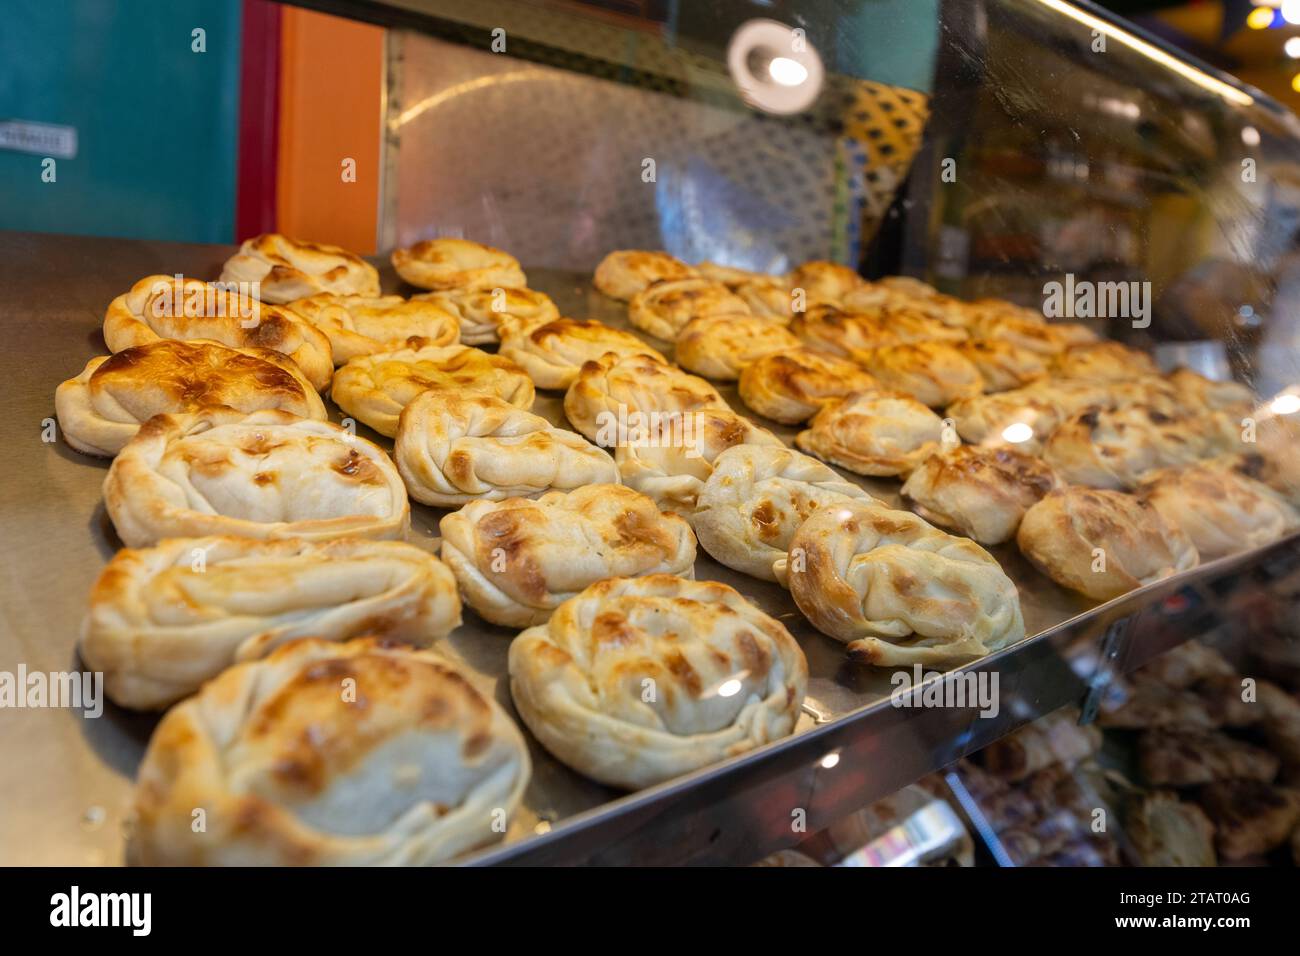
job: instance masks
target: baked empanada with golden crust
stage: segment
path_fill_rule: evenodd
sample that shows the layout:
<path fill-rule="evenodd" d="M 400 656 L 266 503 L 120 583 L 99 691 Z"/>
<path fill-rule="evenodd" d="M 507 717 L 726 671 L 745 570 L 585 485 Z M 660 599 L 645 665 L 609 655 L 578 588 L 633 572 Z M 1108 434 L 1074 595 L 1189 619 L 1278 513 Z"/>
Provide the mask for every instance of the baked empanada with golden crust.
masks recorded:
<path fill-rule="evenodd" d="M 800 449 L 831 463 L 863 475 L 885 476 L 906 475 L 938 448 L 943 435 L 943 421 L 927 407 L 911 398 L 879 391 L 867 391 L 851 394 L 823 407 L 812 419 L 808 429 L 796 435 L 795 443 Z"/>
<path fill-rule="evenodd" d="M 801 347 L 764 356 L 747 365 L 742 371 L 739 380 L 739 393 L 744 404 L 758 414 L 783 424 L 798 424 L 807 420 L 825 404 L 849 393 L 878 387 L 878 383 L 854 362 L 808 348 Z"/>
<path fill-rule="evenodd" d="M 352 252 L 337 246 L 294 239 L 277 233 L 268 233 L 245 240 L 236 254 L 225 262 L 220 278 L 220 282 L 256 284 L 258 291 L 253 294 L 265 302 L 282 304 L 321 292 L 329 292 L 344 295 L 377 296 L 381 294 L 378 273 L 374 267 Z"/>
<path fill-rule="evenodd" d="M 699 278 L 695 269 L 665 252 L 637 250 L 619 250 L 607 254 L 595 269 L 593 283 L 597 290 L 615 299 L 626 302 L 655 283 Z"/>
<path fill-rule="evenodd" d="M 439 238 L 418 242 L 408 247 L 395 249 L 391 255 L 391 261 L 398 275 L 407 283 L 426 290 L 485 289 L 527 287 L 527 279 L 517 259 L 502 250 L 469 240 L 454 238 Z"/>

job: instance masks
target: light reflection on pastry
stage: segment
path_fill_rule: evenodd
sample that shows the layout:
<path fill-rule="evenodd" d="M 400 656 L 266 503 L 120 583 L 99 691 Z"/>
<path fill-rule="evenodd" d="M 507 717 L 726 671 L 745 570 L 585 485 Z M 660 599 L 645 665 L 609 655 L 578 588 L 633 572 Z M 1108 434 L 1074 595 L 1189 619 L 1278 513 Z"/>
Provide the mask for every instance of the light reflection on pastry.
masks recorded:
<path fill-rule="evenodd" d="M 358 256 L 338 246 L 298 240 L 274 232 L 246 239 L 237 253 L 225 262 L 220 278 L 222 283 L 256 283 L 254 295 L 265 302 L 282 304 L 321 292 L 329 292 L 344 295 L 376 296 L 381 293 L 377 269 Z"/>
<path fill-rule="evenodd" d="M 395 249 L 391 255 L 391 261 L 398 275 L 407 283 L 426 290 L 471 289 L 526 287 L 527 279 L 516 258 L 503 251 L 474 241 L 456 238 L 438 238 L 418 242 L 408 247 Z"/>
<path fill-rule="evenodd" d="M 259 348 L 236 350 L 211 342 L 162 340 L 92 359 L 78 376 L 62 383 L 55 391 L 55 407 L 62 435 L 70 446 L 86 454 L 112 458 L 134 437 L 142 423 L 157 414 L 205 411 L 214 420 L 234 421 L 260 409 L 279 409 L 304 418 L 326 420 L 324 402 L 293 361 L 273 350 Z"/>
<path fill-rule="evenodd" d="M 667 575 L 602 580 L 560 606 L 547 623 L 522 632 L 509 647 L 510 692 L 520 716 L 542 745 L 560 761 L 600 783 L 630 789 L 646 787 L 780 739 L 794 732 L 809 676 L 803 652 L 784 627 L 724 584 L 689 580 Z"/>
<path fill-rule="evenodd" d="M 392 457 L 411 497 L 422 504 L 451 508 L 478 499 L 497 500 L 620 480 L 611 455 L 570 431 L 551 425 L 546 419 L 518 408 L 496 397 L 441 389 L 422 392 L 401 411 Z"/>
<path fill-rule="evenodd" d="M 561 317 L 559 311 L 552 300 L 543 293 L 523 287 L 501 287 L 489 289 L 456 289 L 418 294 L 412 297 L 412 301 L 428 302 L 456 317 L 460 327 L 460 342 L 469 345 L 491 344 L 498 341 L 497 324 L 508 317 L 530 323 Z"/>
<path fill-rule="evenodd" d="M 942 532 L 915 515 L 871 502 L 855 502 L 818 510 L 800 526 L 791 540 L 788 560 L 775 564 L 776 576 L 788 586 L 798 607 L 819 630 L 847 644 L 850 655 L 867 663 L 884 666 L 967 663 L 1024 638 L 1024 626 L 1017 589 L 994 558 L 973 541 Z"/>
<path fill-rule="evenodd" d="M 345 413 L 388 437 L 396 436 L 400 412 L 420 393 L 430 389 L 495 396 L 523 409 L 531 408 L 535 394 L 534 384 L 524 371 L 508 358 L 461 345 L 439 348 L 406 349 L 360 357 L 349 362 L 336 372 L 330 395 Z"/>
<path fill-rule="evenodd" d="M 1053 470 L 1037 458 L 1009 448 L 963 445 L 939 450 L 923 462 L 908 478 L 901 490 L 903 496 L 915 502 L 917 513 L 937 525 L 959 532 L 985 545 L 1001 544 L 1013 537 L 1026 510 L 1061 483 Z"/>
<path fill-rule="evenodd" d="M 626 302 L 656 282 L 668 282 L 699 277 L 694 268 L 664 252 L 636 250 L 620 250 L 608 253 L 596 267 L 593 281 L 597 290 L 612 298 Z"/>
<path fill-rule="evenodd" d="M 958 434 L 964 441 L 981 446 L 1012 446 L 1025 453 L 1038 454 L 1063 417 L 1055 401 L 1046 395 L 1028 388 L 971 397 L 954 403 L 945 410 L 945 416 L 951 419 Z"/>
<path fill-rule="evenodd" d="M 693 577 L 697 541 L 688 524 L 676 515 L 661 513 L 650 499 L 621 484 L 589 484 L 568 492 L 550 492 L 536 499 L 512 498 L 501 501 L 475 501 L 441 519 L 442 557 L 454 573 L 466 602 L 486 620 L 503 626 L 526 627 L 545 622 L 559 604 L 598 581 L 613 577 L 630 577 L 661 573 Z"/>
<path fill-rule="evenodd" d="M 717 315 L 693 320 L 681 330 L 676 343 L 675 356 L 679 364 L 688 370 L 714 380 L 736 380 L 747 365 L 763 356 L 800 349 L 800 341 L 782 325 L 771 320 L 747 315 Z"/>
<path fill-rule="evenodd" d="M 341 365 L 355 357 L 404 348 L 452 345 L 459 341 L 459 326 L 454 316 L 429 302 L 405 299 L 395 295 L 373 297 L 321 293 L 291 302 L 287 308 L 323 332 L 330 340 L 334 364 Z"/>
<path fill-rule="evenodd" d="M 961 399 L 981 394 L 985 385 L 977 367 L 955 347 L 941 342 L 931 341 L 890 346 L 853 355 L 885 389 L 905 394 L 930 407 L 944 407 Z"/>
<path fill-rule="evenodd" d="M 1027 510 L 1016 536 L 1021 552 L 1040 570 L 1057 583 L 1099 601 L 1109 600 L 1136 588 L 1197 566 L 1199 559 L 1194 545 L 1184 532 L 1164 520 L 1152 504 L 1127 493 L 1073 486 L 1053 491 Z"/>
<path fill-rule="evenodd" d="M 748 314 L 748 307 L 743 300 L 722 284 L 698 278 L 658 282 L 635 294 L 628 305 L 628 319 L 635 328 L 665 341 L 674 341 L 689 322 L 697 318 L 723 314 Z"/>
<path fill-rule="evenodd" d="M 505 317 L 499 325 L 500 345 L 499 354 L 515 362 L 528 373 L 537 387 L 549 389 L 566 389 L 574 382 L 584 362 L 598 359 L 607 354 L 622 356 L 642 354 L 666 361 L 662 355 L 631 333 L 593 320 L 584 320 L 561 317 L 543 322 L 525 322 Z"/>
<path fill-rule="evenodd" d="M 874 391 L 849 394 L 823 408 L 812 418 L 808 429 L 799 433 L 794 440 L 799 448 L 826 461 L 863 475 L 882 476 L 907 475 L 922 461 L 936 450 L 943 436 L 943 421 L 925 405 L 907 397 Z"/>
<path fill-rule="evenodd" d="M 801 347 L 764 356 L 748 365 L 742 370 L 739 380 L 739 393 L 746 406 L 758 414 L 784 424 L 797 424 L 805 421 L 825 404 L 848 393 L 877 387 L 875 380 L 853 362 L 811 349 Z"/>

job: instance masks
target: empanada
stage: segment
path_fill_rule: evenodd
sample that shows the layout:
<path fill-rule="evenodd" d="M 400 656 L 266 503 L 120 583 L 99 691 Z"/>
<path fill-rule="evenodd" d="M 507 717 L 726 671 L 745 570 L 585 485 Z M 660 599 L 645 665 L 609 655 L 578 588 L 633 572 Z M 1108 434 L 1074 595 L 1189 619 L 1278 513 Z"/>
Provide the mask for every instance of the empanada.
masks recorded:
<path fill-rule="evenodd" d="M 691 320 L 682 330 L 676 342 L 675 358 L 682 367 L 711 379 L 720 380 L 736 380 L 746 365 L 766 355 L 800 349 L 800 341 L 782 325 L 770 319 L 744 315 L 718 315 Z"/>
<path fill-rule="evenodd" d="M 492 344 L 498 341 L 498 324 L 502 319 L 513 318 L 528 323 L 544 321 L 560 317 L 559 311 L 552 300 L 543 293 L 523 287 L 502 287 L 487 289 L 473 289 L 459 288 L 419 294 L 412 297 L 412 301 L 427 301 L 453 315 L 460 324 L 460 343 L 472 345 Z"/>
<path fill-rule="evenodd" d="M 453 574 L 434 556 L 407 543 L 350 538 L 269 541 L 230 537 L 172 538 L 152 548 L 120 550 L 103 570 L 91 592 L 79 647 L 88 668 L 103 673 L 108 696 L 119 705 L 137 709 L 160 709 L 189 694 L 233 663 L 262 657 L 290 639 L 308 636 L 331 640 L 372 635 L 424 645 L 444 636 L 460 624 L 460 603 Z"/>
<path fill-rule="evenodd" d="M 954 403 L 945 410 L 945 416 L 952 421 L 959 436 L 966 442 L 990 447 L 1009 446 L 1029 454 L 1037 454 L 1063 418 L 1055 400 L 1035 390 L 1024 388 L 971 397 Z"/>
<path fill-rule="evenodd" d="M 1152 504 L 1167 522 L 1180 528 L 1188 535 L 1203 561 L 1265 545 L 1282 537 L 1300 526 L 1300 514 L 1276 492 L 1263 483 L 1218 462 L 1208 462 L 1181 468 L 1166 469 L 1147 474 L 1138 487 L 1137 493 Z"/>
<path fill-rule="evenodd" d="M 668 421 L 675 427 L 691 427 L 682 421 L 683 414 L 713 409 L 729 410 L 727 403 L 710 383 L 648 354 L 620 356 L 610 354 L 584 364 L 565 395 L 564 408 L 567 418 L 576 430 L 603 447 L 613 447 L 626 443 L 628 432 L 647 434 L 657 430 L 657 422 Z"/>
<path fill-rule="evenodd" d="M 1027 509 L 1060 484 L 1052 469 L 1037 458 L 1008 448 L 961 445 L 939 450 L 920 464 L 903 485 L 901 493 L 915 503 L 918 514 L 939 526 L 957 531 L 985 545 L 1001 544 L 1013 537 Z"/>
<path fill-rule="evenodd" d="M 799 448 L 831 463 L 863 475 L 886 476 L 905 475 L 937 449 L 943 436 L 943 421 L 926 406 L 910 398 L 879 391 L 866 391 L 848 395 L 823 407 L 812 419 L 808 429 L 799 433 L 794 441 Z"/>
<path fill-rule="evenodd" d="M 861 363 L 883 388 L 905 394 L 930 407 L 944 407 L 961 399 L 981 394 L 984 388 L 984 382 L 976 366 L 951 344 L 930 341 L 890 346 L 863 353 L 855 353 L 854 358 Z"/>
<path fill-rule="evenodd" d="M 971 540 L 943 533 L 912 513 L 894 510 L 874 502 L 852 502 L 815 511 L 797 530 L 791 540 L 788 557 L 773 566 L 779 580 L 789 588 L 797 605 L 817 629 L 847 644 L 850 656 L 880 666 L 965 664 L 1024 638 L 1024 627 L 1017 589 L 993 557 Z"/>
<path fill-rule="evenodd" d="M 1205 441 L 1186 420 L 1176 420 L 1140 405 L 1115 410 L 1091 409 L 1069 417 L 1058 426 L 1044 446 L 1043 457 L 1067 483 L 1097 488 L 1130 489 L 1136 487 L 1142 475 L 1155 469 L 1190 463 L 1210 451 Z"/>
<path fill-rule="evenodd" d="M 1061 378 L 1102 382 L 1122 382 L 1141 377 L 1159 375 L 1159 370 L 1152 358 L 1146 353 L 1114 341 L 1104 341 L 1081 345 L 1074 345 L 1054 358 L 1053 373 Z"/>
<path fill-rule="evenodd" d="M 868 283 L 845 295 L 842 301 L 843 307 L 848 310 L 873 314 L 880 312 L 898 312 L 917 315 L 960 329 L 966 325 L 965 303 L 958 299 L 943 294 L 927 286 L 928 292 L 919 293 L 912 284 L 917 280 L 898 281 L 903 277 L 895 277 L 874 283 Z"/>
<path fill-rule="evenodd" d="M 730 286 L 733 292 L 746 304 L 749 312 L 756 316 L 778 320 L 788 324 L 793 317 L 793 297 L 789 288 L 784 282 L 773 279 L 759 278 Z"/>
<path fill-rule="evenodd" d="M 205 408 L 212 417 L 235 421 L 247 414 L 265 408 L 277 408 L 301 417 L 323 420 L 327 417 L 323 401 L 293 361 L 270 349 L 230 349 L 215 342 L 162 340 L 91 360 L 76 378 L 65 381 L 55 391 L 55 406 L 61 431 L 69 445 L 81 452 L 106 457 L 115 456 L 138 431 L 140 424 L 157 414 L 194 412 Z"/>
<path fill-rule="evenodd" d="M 593 320 L 557 318 L 542 322 L 525 322 L 507 317 L 499 323 L 500 348 L 499 354 L 515 362 L 531 377 L 536 387 L 550 389 L 568 389 L 585 362 L 598 359 L 610 353 L 620 356 L 644 354 L 666 362 L 663 356 L 631 333 Z"/>
<path fill-rule="evenodd" d="M 1129 591 L 1196 566 L 1199 560 L 1196 549 L 1187 535 L 1164 520 L 1154 506 L 1138 497 L 1120 492 L 1074 486 L 1055 490 L 1027 510 L 1016 536 L 1021 552 L 1040 570 L 1057 583 L 1099 601 L 1110 600 Z"/>
<path fill-rule="evenodd" d="M 804 422 L 825 404 L 844 395 L 877 387 L 875 380 L 853 362 L 811 349 L 801 347 L 764 356 L 747 365 L 742 371 L 739 380 L 739 393 L 745 405 L 758 414 L 783 424 L 798 424 Z"/>
<path fill-rule="evenodd" d="M 697 541 L 686 521 L 675 515 L 661 513 L 649 498 L 621 484 L 587 484 L 570 492 L 550 492 L 536 499 L 512 498 L 501 501 L 475 501 L 441 519 L 442 557 L 454 574 L 466 601 L 483 618 L 498 625 L 525 627 L 543 623 L 562 602 L 598 581 L 613 577 L 631 577 L 659 573 L 693 577 Z"/>
<path fill-rule="evenodd" d="M 857 352 L 898 344 L 903 341 L 901 334 L 876 317 L 862 313 L 850 312 L 829 304 L 814 304 L 805 310 L 794 314 L 789 327 L 790 331 L 810 349 L 847 359 Z"/>
<path fill-rule="evenodd" d="M 1097 341 L 1097 336 L 1083 325 L 1064 323 L 1047 323 L 1038 315 L 1016 311 L 995 310 L 981 314 L 970 325 L 970 331 L 973 338 L 1005 341 L 1044 355 L 1053 356 L 1063 352 L 1072 345 L 1089 343 Z"/>
<path fill-rule="evenodd" d="M 1167 379 L 1191 408 L 1207 408 L 1215 410 L 1226 410 L 1248 414 L 1255 404 L 1255 395 L 1249 387 L 1232 380 L 1218 381 L 1210 379 L 1186 367 L 1180 366 L 1168 374 Z"/>
<path fill-rule="evenodd" d="M 635 250 L 621 250 L 608 253 L 597 266 L 594 273 L 593 282 L 596 289 L 606 295 L 621 301 L 628 301 L 654 283 L 698 278 L 698 273 L 694 268 L 664 252 Z"/>
<path fill-rule="evenodd" d="M 129 547 L 143 547 L 169 537 L 195 537 L 224 534 L 261 539 L 298 538 L 316 540 L 347 535 L 381 539 L 401 539 L 409 526 L 409 503 L 398 471 L 380 448 L 332 423 L 298 418 L 282 411 L 263 410 L 231 423 L 207 413 L 156 416 L 145 423 L 114 460 L 103 485 L 106 509 L 122 541 Z"/>
<path fill-rule="evenodd" d="M 140 279 L 128 292 L 112 300 L 105 314 L 103 336 L 111 353 L 165 339 L 214 341 L 231 348 L 270 348 L 292 359 L 318 392 L 329 386 L 333 369 L 331 347 L 326 335 L 292 312 L 238 293 L 228 292 L 200 280 L 156 275 Z"/>
<path fill-rule="evenodd" d="M 807 304 L 823 303 L 838 305 L 848 293 L 864 285 L 867 281 L 850 267 L 826 260 L 814 260 L 803 263 L 791 271 L 786 279 L 792 290 L 803 290 Z"/>
<path fill-rule="evenodd" d="M 474 241 L 456 238 L 438 238 L 418 242 L 408 247 L 395 249 L 391 255 L 391 261 L 398 275 L 409 284 L 428 290 L 471 289 L 492 290 L 498 288 L 527 287 L 527 279 L 517 259 L 504 251 Z"/>
<path fill-rule="evenodd" d="M 293 239 L 277 233 L 268 233 L 245 240 L 237 253 L 225 262 L 220 278 L 222 283 L 248 283 L 256 290 L 251 293 L 265 302 L 282 304 L 321 292 L 330 292 L 342 295 L 377 296 L 381 294 L 378 273 L 374 267 L 352 252 L 336 246 Z"/>
<path fill-rule="evenodd" d="M 127 861 L 145 865 L 431 865 L 501 839 L 530 779 L 531 763 L 523 736 L 493 698 L 478 691 L 464 674 L 436 653 L 361 637 L 344 643 L 305 639 L 284 644 L 264 659 L 235 665 L 204 686 L 198 695 L 173 707 L 156 727 L 138 773 Z M 194 826 L 200 809 L 204 827 Z"/>
<path fill-rule="evenodd" d="M 729 266 L 709 261 L 698 262 L 694 267 L 699 276 L 708 280 L 721 283 L 733 289 L 737 287 L 753 281 L 778 281 L 778 277 L 763 273 L 737 267 Z"/>
<path fill-rule="evenodd" d="M 618 482 L 618 471 L 610 455 L 573 432 L 552 426 L 546 419 L 517 408 L 494 396 L 457 393 L 451 390 L 429 390 L 417 396 L 401 413 L 392 456 L 412 498 L 421 503 L 448 508 L 478 499 L 497 500 L 596 483 Z"/>
<path fill-rule="evenodd" d="M 699 278 L 657 282 L 634 295 L 628 305 L 628 319 L 633 326 L 648 334 L 666 341 L 675 341 L 682 330 L 693 319 L 715 315 L 747 315 L 749 310 L 746 302 L 722 284 Z"/>
<path fill-rule="evenodd" d="M 455 345 L 459 339 L 459 324 L 454 316 L 428 301 L 407 300 L 395 295 L 372 297 L 321 293 L 291 302 L 288 308 L 320 330 L 329 338 L 334 362 L 336 366 L 361 356 L 407 348 Z"/>
<path fill-rule="evenodd" d="M 727 449 L 741 445 L 759 445 L 784 448 L 783 442 L 775 435 L 730 410 L 707 409 L 677 417 L 661 419 L 657 426 L 630 435 L 615 449 L 615 460 L 624 483 L 653 499 L 661 510 L 678 513 L 690 519 L 694 512 L 699 492 L 712 472 L 713 462 Z"/>
<path fill-rule="evenodd" d="M 712 472 L 699 493 L 692 523 L 702 547 L 718 562 L 763 580 L 776 581 L 772 563 L 785 558 L 791 538 L 800 524 L 817 509 L 860 499 L 873 500 L 861 487 L 840 477 L 834 470 L 807 455 L 782 447 L 767 445 L 738 445 L 720 453 L 713 462 Z"/>
<path fill-rule="evenodd" d="M 963 356 L 975 365 L 983 381 L 985 392 L 1000 392 L 1021 387 L 1046 377 L 1049 364 L 1043 355 L 1010 342 L 1001 340 L 972 340 L 955 345 Z"/>
<path fill-rule="evenodd" d="M 508 358 L 461 345 L 440 348 L 406 349 L 360 357 L 349 362 L 336 371 L 330 396 L 346 414 L 368 425 L 383 436 L 395 437 L 400 412 L 420 393 L 433 389 L 465 394 L 492 395 L 525 410 L 532 406 L 535 395 L 534 385 L 524 370 Z"/>
<path fill-rule="evenodd" d="M 795 730 L 809 676 L 804 655 L 785 627 L 723 584 L 663 575 L 602 580 L 560 606 L 547 623 L 522 632 L 509 647 L 510 694 L 523 721 L 547 750 L 570 767 L 599 782 L 628 789 L 646 787 L 788 736 Z"/>

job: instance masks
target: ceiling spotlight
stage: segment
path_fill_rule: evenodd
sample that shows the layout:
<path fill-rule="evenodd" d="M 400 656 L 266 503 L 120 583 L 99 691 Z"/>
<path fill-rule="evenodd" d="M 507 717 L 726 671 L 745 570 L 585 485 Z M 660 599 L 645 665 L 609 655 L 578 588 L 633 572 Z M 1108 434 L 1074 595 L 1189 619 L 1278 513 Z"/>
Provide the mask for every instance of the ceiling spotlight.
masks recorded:
<path fill-rule="evenodd" d="M 779 56 L 772 59 L 768 66 L 769 74 L 775 82 L 785 86 L 797 86 L 805 82 L 808 76 L 808 69 L 798 61 L 787 57 Z"/>

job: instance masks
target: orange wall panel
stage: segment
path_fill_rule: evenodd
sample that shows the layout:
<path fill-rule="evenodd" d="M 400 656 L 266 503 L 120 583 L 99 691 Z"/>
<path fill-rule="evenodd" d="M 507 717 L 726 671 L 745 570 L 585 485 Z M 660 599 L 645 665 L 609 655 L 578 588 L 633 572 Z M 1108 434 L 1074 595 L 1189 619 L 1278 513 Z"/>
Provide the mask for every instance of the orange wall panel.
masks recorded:
<path fill-rule="evenodd" d="M 284 7 L 282 19 L 279 142 L 277 166 L 277 223 L 280 232 L 299 238 L 337 244 L 362 254 L 376 252 L 381 161 L 381 108 L 384 73 L 384 29 L 293 7 Z M 343 180 L 345 159 L 355 160 L 355 183 Z"/>

